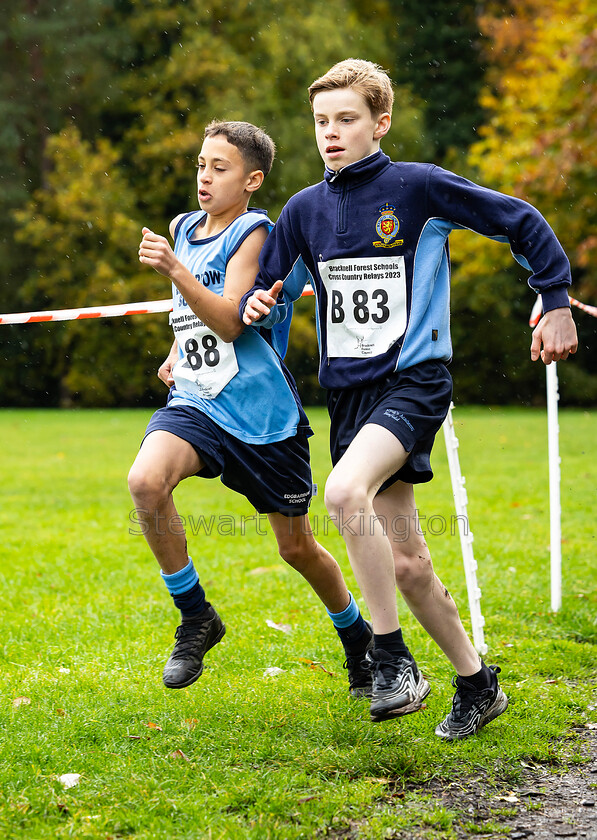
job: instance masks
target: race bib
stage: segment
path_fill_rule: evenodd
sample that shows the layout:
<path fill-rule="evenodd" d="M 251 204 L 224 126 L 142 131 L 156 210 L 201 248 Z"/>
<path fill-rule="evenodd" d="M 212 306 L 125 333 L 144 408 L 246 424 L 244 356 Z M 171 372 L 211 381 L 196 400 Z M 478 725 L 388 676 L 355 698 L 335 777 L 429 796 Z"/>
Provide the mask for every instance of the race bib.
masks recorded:
<path fill-rule="evenodd" d="M 367 358 L 383 354 L 402 336 L 406 328 L 406 294 L 405 261 L 403 256 L 382 256 L 370 258 L 347 258 L 318 263 L 319 272 L 327 292 L 328 304 L 326 320 L 327 324 L 327 357 Z"/>
<path fill-rule="evenodd" d="M 224 342 L 210 330 L 191 310 L 170 313 L 170 323 L 173 328 L 176 339 L 183 355 L 175 364 L 172 371 L 176 388 L 185 391 L 190 391 L 205 399 L 214 399 L 238 372 L 238 364 L 233 343 Z"/>

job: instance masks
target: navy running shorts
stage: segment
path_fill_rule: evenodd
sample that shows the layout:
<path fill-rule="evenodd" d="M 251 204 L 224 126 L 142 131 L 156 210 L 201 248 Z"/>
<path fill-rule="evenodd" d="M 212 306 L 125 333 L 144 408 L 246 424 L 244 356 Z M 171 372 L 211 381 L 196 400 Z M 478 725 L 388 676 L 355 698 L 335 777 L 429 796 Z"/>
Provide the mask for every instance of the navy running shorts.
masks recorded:
<path fill-rule="evenodd" d="M 219 476 L 224 485 L 246 497 L 260 514 L 279 513 L 289 517 L 304 516 L 308 511 L 313 489 L 308 440 L 307 435 L 302 432 L 279 442 L 258 445 L 245 443 L 227 432 L 202 412 L 190 406 L 166 407 L 156 410 L 151 418 L 145 432 L 145 436 L 156 430 L 167 431 L 188 442 L 193 446 L 205 466 L 196 475 L 205 478 L 215 478 Z"/>
<path fill-rule="evenodd" d="M 372 423 L 382 426 L 394 434 L 410 454 L 406 464 L 383 484 L 378 492 L 382 492 L 398 480 L 412 484 L 428 482 L 433 478 L 430 457 L 435 437 L 448 412 L 452 396 L 452 379 L 447 367 L 440 361 L 429 361 L 395 373 L 389 376 L 358 388 L 330 390 L 327 395 L 328 409 L 331 421 L 330 432 L 330 446 L 333 465 L 339 461 L 358 432 L 365 424 Z"/>

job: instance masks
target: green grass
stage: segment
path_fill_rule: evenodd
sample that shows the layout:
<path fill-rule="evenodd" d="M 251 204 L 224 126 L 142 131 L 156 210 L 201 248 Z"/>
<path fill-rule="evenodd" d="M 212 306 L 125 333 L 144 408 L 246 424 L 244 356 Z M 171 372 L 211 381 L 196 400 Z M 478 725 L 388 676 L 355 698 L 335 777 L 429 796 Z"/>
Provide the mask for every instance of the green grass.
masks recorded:
<path fill-rule="evenodd" d="M 327 837 L 380 838 L 415 827 L 435 838 L 453 838 L 458 819 L 424 790 L 431 778 L 467 780 L 481 776 L 496 784 L 514 784 L 522 763 L 556 764 L 574 748 L 574 729 L 595 718 L 597 615 L 595 558 L 596 414 L 569 410 L 560 413 L 562 471 L 563 607 L 556 615 L 550 609 L 548 477 L 545 411 L 456 408 L 455 421 L 461 465 L 465 476 L 490 662 L 502 666 L 502 682 L 511 702 L 509 712 L 469 741 L 444 745 L 432 732 L 451 704 L 450 665 L 403 608 L 401 612 L 407 640 L 433 685 L 426 712 L 380 726 L 369 722 L 367 704 L 348 698 L 340 644 L 315 595 L 277 556 L 273 536 L 257 534 L 250 505 L 215 481 L 187 480 L 176 493 L 179 511 L 184 517 L 214 516 L 212 533 L 189 535 L 190 550 L 209 596 L 228 625 L 225 640 L 208 654 L 204 676 L 188 690 L 168 691 L 161 684 L 161 668 L 171 649 L 177 618 L 149 551 L 134 522 L 125 479 L 150 411 L 0 411 L 0 536 L 3 562 L 0 571 L 1 644 L 0 649 L 0 836 L 4 838 L 276 838 L 283 839 Z M 417 491 L 418 504 L 426 522 L 445 534 L 427 534 L 437 572 L 455 597 L 468 628 L 466 589 L 442 435 L 434 453 L 435 480 Z M 312 507 L 322 541 L 337 557 L 354 592 L 358 595 L 339 536 L 330 527 L 324 536 L 323 486 L 329 467 L 326 418 L 323 410 L 312 410 L 314 471 L 321 490 Z M 79 785 L 66 790 L 58 780 L 63 773 L 81 773 Z M 268 627 L 266 619 L 292 625 L 290 635 Z M 269 666 L 284 670 L 276 677 L 263 676 Z"/>

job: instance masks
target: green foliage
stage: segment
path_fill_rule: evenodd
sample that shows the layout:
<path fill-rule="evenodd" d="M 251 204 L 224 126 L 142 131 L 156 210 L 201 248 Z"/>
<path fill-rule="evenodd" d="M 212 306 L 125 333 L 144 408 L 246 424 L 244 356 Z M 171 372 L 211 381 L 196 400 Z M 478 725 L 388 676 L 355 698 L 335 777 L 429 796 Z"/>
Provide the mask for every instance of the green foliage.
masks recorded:
<path fill-rule="evenodd" d="M 168 692 L 161 683 L 161 669 L 173 643 L 176 615 L 144 539 L 134 532 L 125 477 L 149 417 L 149 411 L 0 411 L 0 433 L 5 449 L 0 465 L 0 530 L 4 562 L 0 571 L 0 611 L 3 634 L 0 650 L 0 787 L 0 835 L 13 839 L 138 837 L 144 840 L 195 840 L 199 837 L 285 840 L 350 834 L 361 840 L 434 827 L 437 840 L 451 838 L 470 814 L 449 812 L 427 787 L 433 779 L 461 785 L 486 776 L 490 794 L 504 795 L 516 781 L 522 764 L 539 763 L 558 771 L 578 728 L 595 719 L 596 572 L 594 563 L 595 413 L 565 411 L 560 414 L 562 467 L 563 607 L 556 615 L 549 610 L 549 519 L 547 505 L 547 447 L 545 411 L 457 409 L 454 414 L 468 496 L 490 663 L 498 663 L 510 706 L 506 714 L 468 741 L 447 745 L 434 735 L 434 726 L 451 705 L 451 667 L 404 607 L 400 611 L 407 638 L 433 686 L 426 711 L 393 723 L 371 724 L 366 702 L 349 699 L 341 647 L 320 603 L 301 578 L 279 560 L 272 533 L 260 537 L 251 525 L 251 506 L 217 482 L 191 478 L 175 490 L 181 515 L 233 516 L 236 534 L 189 532 L 189 547 L 208 592 L 227 624 L 227 636 L 207 655 L 204 675 L 191 688 Z M 426 518 L 443 517 L 447 529 L 427 535 L 437 572 L 454 595 L 467 625 L 466 590 L 446 458 L 439 436 L 434 457 L 435 480 L 417 491 L 417 504 Z M 311 410 L 314 477 L 322 488 L 329 469 L 325 410 Z M 332 526 L 325 534 L 322 492 L 311 507 L 323 543 L 339 560 L 353 593 L 359 597 L 340 537 Z M 58 779 L 64 773 L 82 774 L 77 786 L 66 789 Z M 290 635 L 268 627 L 266 619 L 291 625 Z M 263 674 L 272 665 L 284 671 L 275 678 Z"/>
<path fill-rule="evenodd" d="M 423 110 L 427 136 L 432 145 L 432 158 L 436 163 L 444 160 L 449 151 L 466 148 L 475 140 L 475 133 L 483 122 L 483 110 L 478 101 L 485 70 L 482 47 L 483 38 L 477 21 L 478 5 L 472 1 L 434 0 L 424 3 L 413 0 L 391 0 L 390 4 L 395 18 L 394 63 L 395 81 L 410 88 Z"/>
<path fill-rule="evenodd" d="M 553 227 L 571 259 L 573 280 L 572 295 L 592 303 L 597 293 L 594 256 L 597 203 L 594 190 L 588 188 L 591 151 L 594 145 L 597 91 L 595 21 L 588 2 L 512 0 L 512 14 L 482 17 L 481 24 L 488 38 L 489 83 L 481 97 L 488 114 L 488 122 L 480 131 L 481 139 L 471 147 L 467 165 L 482 184 L 523 198 L 536 205 Z M 528 354 L 520 343 L 527 344 L 528 318 L 535 297 L 525 289 L 527 275 L 514 264 L 508 249 L 475 236 L 453 236 L 453 312 L 456 382 L 463 364 L 477 363 L 486 376 L 479 378 L 489 403 L 526 392 L 535 400 L 542 397 L 532 382 L 540 382 L 527 363 Z M 597 320 L 574 310 L 581 338 L 578 357 L 562 367 L 563 398 L 582 405 L 595 405 L 594 351 L 597 344 Z M 475 343 L 467 332 L 471 312 L 478 312 L 481 323 L 489 326 L 484 339 L 479 335 Z M 492 346 L 491 358 L 499 364 L 494 376 L 484 348 Z M 463 399 L 470 399 L 473 382 L 464 386 Z M 506 316 L 508 330 L 499 325 Z M 505 387 L 495 389 L 496 378 Z M 506 376 L 514 387 L 508 390 Z"/>
<path fill-rule="evenodd" d="M 489 184 L 499 184 L 543 208 L 544 214 L 557 231 L 574 265 L 580 295 L 597 295 L 597 274 L 595 270 L 597 209 L 596 192 L 585 189 L 593 174 L 591 160 L 597 126 L 597 38 L 594 7 L 590 0 L 550 0 L 546 3 L 535 0 L 512 0 L 512 14 L 504 18 L 484 17 L 481 23 L 490 37 L 492 67 L 482 99 L 489 116 L 488 124 L 482 128 L 480 141 L 471 148 L 470 160 Z"/>
<path fill-rule="evenodd" d="M 316 151 L 306 89 L 310 81 L 350 51 L 386 64 L 390 52 L 386 38 L 389 11 L 383 1 L 361 9 L 336 0 L 324 5 L 309 2 L 298 6 L 286 0 L 268 0 L 265 5 L 241 0 L 232 3 L 168 2 L 161 0 L 114 2 L 97 0 L 97 39 L 85 40 L 90 62 L 76 64 L 77 51 L 68 59 L 48 105 L 55 117 L 39 146 L 39 165 L 28 164 L 35 189 L 14 215 L 23 267 L 18 293 L 8 281 L 0 297 L 5 312 L 28 308 L 70 307 L 170 297 L 169 284 L 148 269 L 140 271 L 136 256 L 142 223 L 164 234 L 172 216 L 197 206 L 194 165 L 205 124 L 213 118 L 250 120 L 271 132 L 280 150 L 278 160 L 255 202 L 275 217 L 290 194 L 321 177 L 322 164 Z M 49 403 L 107 405 L 163 400 L 163 390 L 153 373 L 168 350 L 161 321 L 141 317 L 132 323 L 52 325 L 41 331 L 26 333 L 27 327 L 2 334 L 7 362 L 2 400 L 11 403 L 33 398 Z M 391 153 L 414 157 L 422 140 L 415 107 L 403 107 L 387 146 Z M 56 45 L 45 47 L 46 66 L 52 68 L 71 30 L 65 17 L 56 17 Z M 298 322 L 298 353 L 314 342 Z M 39 119 L 33 100 L 20 103 L 28 119 Z M 72 19 L 91 38 L 88 19 L 82 14 Z M 28 386 L 24 396 L 18 369 L 25 370 Z M 110 41 L 99 61 L 94 49 Z M 23 346 L 14 348 L 14 335 L 22 335 Z M 11 98 L 7 88 L 0 86 L 0 98 Z M 38 22 L 41 28 L 50 12 L 45 9 Z M 72 117 L 64 127 L 63 115 Z M 308 394 L 315 397 L 312 382 Z"/>
<path fill-rule="evenodd" d="M 446 165 L 498 189 L 514 191 L 535 202 L 556 229 L 572 259 L 577 296 L 594 303 L 595 198 L 589 171 L 595 124 L 595 42 L 588 0 L 571 10 L 570 0 L 513 0 L 505 10 L 493 3 L 478 8 L 445 0 L 417 6 L 409 0 L 332 0 L 325 4 L 284 0 L 213 2 L 161 0 L 92 0 L 86 3 L 31 0 L 26 4 L 3 4 L 0 64 L 0 197 L 5 225 L 0 236 L 0 312 L 169 298 L 169 284 L 136 262 L 140 228 L 144 223 L 165 235 L 171 217 L 196 206 L 194 164 L 205 124 L 214 117 L 249 120 L 268 129 L 278 145 L 277 161 L 255 201 L 275 218 L 289 195 L 322 177 L 306 94 L 307 85 L 336 61 L 353 54 L 385 66 L 398 84 L 392 131 L 383 146 L 393 159 L 442 159 Z M 0 328 L 0 401 L 4 404 L 58 404 L 109 405 L 162 402 L 165 391 L 154 375 L 170 344 L 165 316 L 139 316 L 128 321 Z M 496 402 L 544 399 L 540 367 L 527 365 L 527 315 L 533 301 L 506 248 L 454 236 L 454 376 L 460 398 Z M 308 403 L 322 399 L 316 380 L 312 301 L 298 305 L 289 362 Z M 563 372 L 565 398 L 591 405 L 597 388 L 590 364 L 597 347 L 596 320 L 580 314 L 581 354 Z M 474 128 L 481 140 L 466 154 Z"/>
<path fill-rule="evenodd" d="M 134 196 L 118 167 L 118 153 L 107 140 L 100 138 L 94 147 L 82 138 L 75 127 L 63 130 L 48 141 L 48 157 L 52 164 L 46 188 L 37 190 L 25 209 L 15 213 L 19 226 L 16 240 L 33 248 L 35 272 L 23 286 L 20 297 L 24 305 L 34 309 L 71 308 L 148 299 L 170 290 L 161 277 L 138 269 L 132 274 L 131 267 L 141 234 L 141 223 L 134 220 L 135 207 Z M 161 347 L 165 356 L 169 341 L 153 318 L 147 323 L 134 321 L 89 326 L 86 322 L 71 322 L 54 331 L 52 342 L 45 331 L 39 338 L 36 348 L 42 350 L 44 361 L 57 381 L 63 404 L 80 394 L 82 404 L 134 403 L 138 394 L 138 381 L 146 381 L 144 392 L 150 389 L 148 363 L 155 370 L 152 354 Z"/>

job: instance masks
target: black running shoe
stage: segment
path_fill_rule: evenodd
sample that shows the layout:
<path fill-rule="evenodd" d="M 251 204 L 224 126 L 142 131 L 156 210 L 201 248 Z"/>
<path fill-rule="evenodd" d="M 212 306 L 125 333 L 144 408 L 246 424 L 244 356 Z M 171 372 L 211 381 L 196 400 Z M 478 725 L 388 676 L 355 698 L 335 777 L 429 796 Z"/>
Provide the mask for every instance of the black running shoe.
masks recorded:
<path fill-rule="evenodd" d="M 430 685 L 419 671 L 413 659 L 408 657 L 395 658 L 383 650 L 373 650 L 368 653 L 365 661 L 373 674 L 373 686 L 370 712 L 372 721 L 377 722 L 415 712 L 424 708 L 423 701 L 430 692 Z"/>
<path fill-rule="evenodd" d="M 214 608 L 210 605 L 207 609 L 196 618 L 184 620 L 175 633 L 176 644 L 164 668 L 163 675 L 163 682 L 167 688 L 182 688 L 190 685 L 196 681 L 203 672 L 203 658 L 206 652 L 221 640 L 225 633 L 225 626 Z"/>
<path fill-rule="evenodd" d="M 497 666 L 489 666 L 492 674 L 492 684 L 489 688 L 478 690 L 463 678 L 456 676 L 452 678 L 452 685 L 457 689 L 453 699 L 452 710 L 440 724 L 435 728 L 435 734 L 446 740 L 463 739 L 475 734 L 484 726 L 499 716 L 507 709 L 508 703 L 507 697 L 499 686 L 497 676 L 501 669 Z"/>
<path fill-rule="evenodd" d="M 344 645 L 346 656 L 344 667 L 348 671 L 349 691 L 350 695 L 356 698 L 370 698 L 372 694 L 372 675 L 371 671 L 364 661 L 367 653 L 373 648 L 373 630 L 369 621 L 365 621 L 367 629 L 359 641 L 358 645 Z"/>

